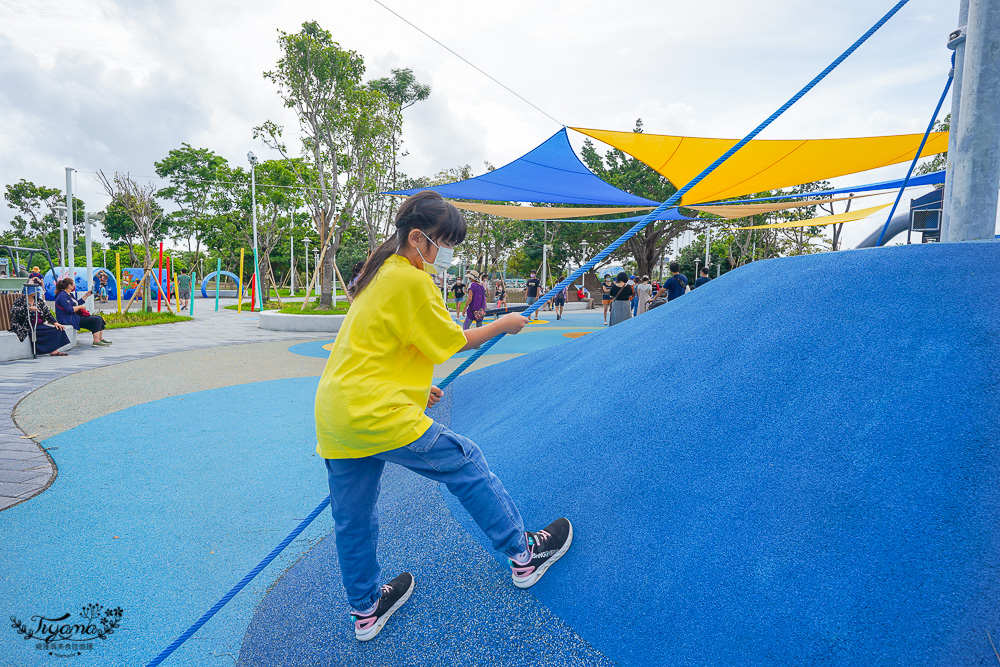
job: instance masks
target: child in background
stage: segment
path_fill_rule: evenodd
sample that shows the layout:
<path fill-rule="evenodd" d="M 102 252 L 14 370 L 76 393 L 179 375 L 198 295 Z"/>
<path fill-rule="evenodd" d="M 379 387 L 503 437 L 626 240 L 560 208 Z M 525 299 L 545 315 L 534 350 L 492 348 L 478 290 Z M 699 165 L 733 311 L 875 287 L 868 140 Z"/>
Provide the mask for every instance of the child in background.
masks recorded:
<path fill-rule="evenodd" d="M 406 571 L 382 586 L 376 548 L 379 527 L 377 508 L 381 475 L 386 462 L 400 465 L 448 486 L 490 540 L 494 548 L 508 557 L 515 587 L 530 588 L 568 549 L 572 541 L 572 525 L 562 517 L 539 532 L 525 532 L 520 513 L 499 479 L 489 469 L 483 453 L 474 442 L 431 420 L 423 411 L 440 401 L 443 391 L 431 385 L 433 368 L 460 351 L 475 348 L 501 333 L 518 334 L 528 321 L 521 314 L 510 314 L 480 328 L 463 330 L 453 321 L 431 276 L 445 272 L 451 264 L 453 247 L 465 240 L 466 224 L 458 210 L 434 191 L 422 191 L 405 200 L 396 215 L 396 233 L 370 256 L 352 289 L 354 301 L 334 344 L 316 393 L 317 452 L 324 458 L 328 476 L 338 558 L 357 638 L 363 642 L 376 637 L 390 616 L 410 598 L 416 582 Z"/>

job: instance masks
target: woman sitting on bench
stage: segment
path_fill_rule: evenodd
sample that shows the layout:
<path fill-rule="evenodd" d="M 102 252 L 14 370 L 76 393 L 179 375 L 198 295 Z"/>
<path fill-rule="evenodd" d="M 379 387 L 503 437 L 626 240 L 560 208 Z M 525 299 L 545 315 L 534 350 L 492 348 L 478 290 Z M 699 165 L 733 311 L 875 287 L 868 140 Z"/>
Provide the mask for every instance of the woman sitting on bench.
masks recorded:
<path fill-rule="evenodd" d="M 97 347 L 104 347 L 110 345 L 111 341 L 103 340 L 103 331 L 105 327 L 105 320 L 100 316 L 92 315 L 86 310 L 83 300 L 77 300 L 73 294 L 75 287 L 73 279 L 68 277 L 56 282 L 56 288 L 57 292 L 55 300 L 56 316 L 60 324 L 71 326 L 78 331 L 83 328 L 91 332 L 93 336 L 93 345 Z M 84 299 L 93 292 L 84 293 Z"/>
<path fill-rule="evenodd" d="M 31 334 L 33 327 L 36 333 L 35 344 L 35 353 L 56 356 L 67 356 L 65 352 L 60 352 L 59 348 L 69 345 L 69 340 L 62 325 L 58 323 L 46 305 L 42 293 L 42 286 L 33 284 L 26 288 L 27 292 L 18 295 L 11 306 L 10 317 L 10 330 L 22 341 Z"/>

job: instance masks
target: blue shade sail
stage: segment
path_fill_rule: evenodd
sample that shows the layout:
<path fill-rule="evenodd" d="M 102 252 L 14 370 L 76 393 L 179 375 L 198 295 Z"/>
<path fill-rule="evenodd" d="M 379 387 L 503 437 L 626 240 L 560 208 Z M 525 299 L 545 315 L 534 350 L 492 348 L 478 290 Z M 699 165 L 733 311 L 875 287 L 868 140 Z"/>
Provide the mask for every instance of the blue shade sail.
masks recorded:
<path fill-rule="evenodd" d="M 657 206 L 660 202 L 633 195 L 610 185 L 593 174 L 580 160 L 571 147 L 564 127 L 543 143 L 523 156 L 495 170 L 473 178 L 440 186 L 395 191 L 388 194 L 410 195 L 423 190 L 434 190 L 446 198 L 475 200 L 602 205 Z"/>

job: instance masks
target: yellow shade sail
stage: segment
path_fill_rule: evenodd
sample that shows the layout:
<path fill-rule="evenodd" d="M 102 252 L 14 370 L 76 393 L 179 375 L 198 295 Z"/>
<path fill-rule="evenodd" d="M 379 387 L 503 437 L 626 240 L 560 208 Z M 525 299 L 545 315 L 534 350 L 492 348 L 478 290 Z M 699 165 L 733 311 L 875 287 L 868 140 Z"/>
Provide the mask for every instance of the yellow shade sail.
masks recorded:
<path fill-rule="evenodd" d="M 923 134 L 911 134 L 858 138 L 789 140 L 752 140 L 689 191 L 682 200 L 687 205 L 727 199 L 846 175 L 912 160 Z M 653 168 L 678 188 L 682 187 L 739 141 L 734 139 L 702 138 L 577 128 L 571 128 L 621 150 Z M 937 132 L 930 135 L 921 156 L 933 155 L 947 151 L 948 132 Z"/>
<path fill-rule="evenodd" d="M 802 227 L 810 227 L 828 225 L 859 220 L 867 217 L 878 211 L 891 206 L 891 202 L 882 205 L 835 215 L 819 217 L 811 219 L 752 226 L 738 227 L 733 229 L 745 230 Z"/>
<path fill-rule="evenodd" d="M 713 214 L 723 218 L 732 219 L 747 217 L 764 213 L 842 201 L 867 196 L 873 196 L 884 193 L 871 193 L 866 194 L 835 198 L 825 198 L 787 202 L 768 203 L 737 205 L 721 205 L 691 206 L 686 208 L 698 211 Z"/>
<path fill-rule="evenodd" d="M 571 218 L 652 210 L 653 207 L 626 208 L 612 207 L 577 208 L 504 205 L 484 204 L 450 201 L 458 209 L 479 212 L 515 220 L 531 220 Z"/>

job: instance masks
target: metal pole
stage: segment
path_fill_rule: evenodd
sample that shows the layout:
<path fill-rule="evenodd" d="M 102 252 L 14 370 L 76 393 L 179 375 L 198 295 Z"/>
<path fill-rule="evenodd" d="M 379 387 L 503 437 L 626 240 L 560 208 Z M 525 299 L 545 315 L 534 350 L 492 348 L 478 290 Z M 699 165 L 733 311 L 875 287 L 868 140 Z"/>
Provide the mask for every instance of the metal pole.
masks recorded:
<path fill-rule="evenodd" d="M 303 241 L 305 248 L 305 266 L 306 288 L 306 294 L 308 294 L 309 287 L 310 283 L 309 268 L 309 264 L 308 262 L 309 258 L 308 247 L 308 236 Z"/>
<path fill-rule="evenodd" d="M 255 171 L 256 159 L 251 157 L 251 179 L 252 201 L 253 238 L 254 248 L 254 283 L 258 297 L 258 302 L 259 310 L 263 311 L 263 291 L 261 287 L 259 267 L 257 225 L 255 190 Z"/>
<path fill-rule="evenodd" d="M 547 222 L 543 222 L 543 250 L 542 273 L 542 289 L 539 290 L 539 297 L 543 293 L 544 289 L 547 284 L 547 243 Z"/>
<path fill-rule="evenodd" d="M 122 283 L 122 276 L 120 264 L 120 252 L 116 251 L 115 255 L 116 263 L 116 285 L 117 307 L 117 313 L 121 315 L 121 304 L 123 288 Z"/>
<path fill-rule="evenodd" d="M 163 265 L 163 244 L 162 241 L 159 245 L 159 258 L 157 286 L 157 313 L 161 312 L 162 279 Z"/>
<path fill-rule="evenodd" d="M 221 281 L 221 258 L 217 258 L 216 285 L 215 308 L 216 313 L 219 307 L 220 279 Z"/>
<path fill-rule="evenodd" d="M 710 265 L 710 246 L 711 228 L 707 226 L 706 229 L 706 246 L 705 263 L 704 265 L 707 269 Z"/>
<path fill-rule="evenodd" d="M 993 239 L 995 233 L 1000 173 L 1000 107 L 1000 43 L 1000 0 L 970 0 L 961 101 L 961 113 L 957 129 L 958 136 L 955 154 L 950 156 L 954 166 L 949 218 L 948 241 Z"/>
<path fill-rule="evenodd" d="M 85 237 L 86 251 L 85 249 L 86 265 L 87 289 L 94 292 L 93 273 L 93 263 L 91 241 L 91 228 L 92 226 L 90 217 L 85 212 L 84 216 L 85 222 Z M 86 301 L 88 310 L 94 311 L 94 295 L 92 294 Z"/>
<path fill-rule="evenodd" d="M 66 220 L 67 235 L 66 240 L 66 253 L 63 258 L 64 271 L 74 265 L 75 255 L 73 248 L 73 232 L 72 232 L 74 220 L 72 185 L 72 167 L 66 167 Z"/>
<path fill-rule="evenodd" d="M 292 235 L 290 238 L 290 292 L 289 296 L 294 298 L 295 294 L 294 280 L 295 276 L 294 249 L 294 238 Z"/>
<path fill-rule="evenodd" d="M 951 197 L 954 173 L 954 158 L 957 149 L 958 125 L 960 116 L 966 37 L 970 0 L 960 0 L 958 24 L 958 29 L 949 36 L 948 47 L 955 50 L 954 60 L 950 122 L 948 149 L 948 157 L 943 198 L 940 240 L 947 241 L 951 206 Z"/>
<path fill-rule="evenodd" d="M 193 316 L 193 306 L 195 298 L 196 271 L 193 267 L 192 269 L 191 276 L 190 291 L 189 316 Z"/>

